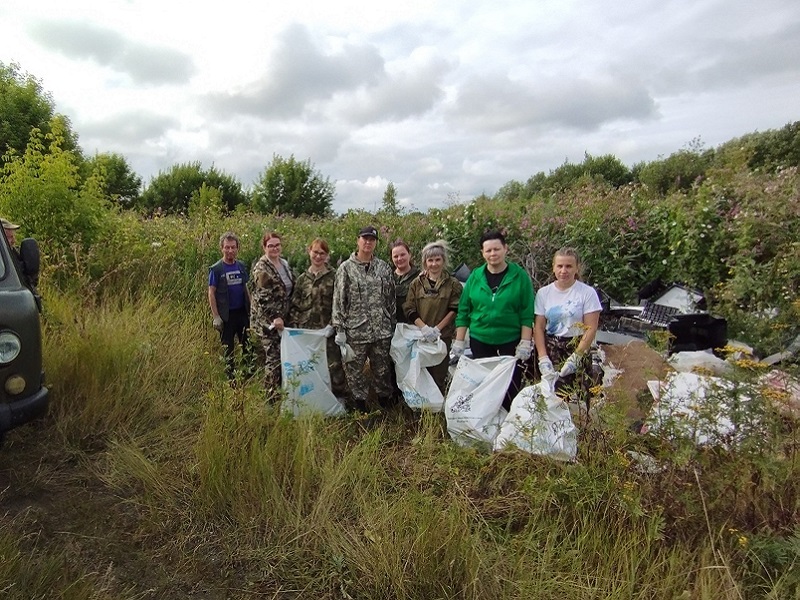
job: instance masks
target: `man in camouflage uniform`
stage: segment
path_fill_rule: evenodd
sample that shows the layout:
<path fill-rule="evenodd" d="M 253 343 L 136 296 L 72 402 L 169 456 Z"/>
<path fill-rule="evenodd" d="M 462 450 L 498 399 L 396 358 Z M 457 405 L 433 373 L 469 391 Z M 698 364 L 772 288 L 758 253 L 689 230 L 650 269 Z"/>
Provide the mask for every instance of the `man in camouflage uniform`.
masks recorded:
<path fill-rule="evenodd" d="M 336 272 L 328 265 L 329 247 L 325 240 L 318 238 L 311 243 L 308 250 L 311 264 L 307 270 L 297 277 L 292 295 L 288 321 L 291 327 L 307 329 L 320 329 L 332 324 L 332 309 Z M 349 395 L 339 347 L 331 334 L 327 341 L 326 351 L 332 391 L 337 398 L 345 398 Z"/>
<path fill-rule="evenodd" d="M 359 232 L 358 249 L 337 269 L 334 293 L 332 323 L 336 330 L 335 342 L 342 348 L 346 376 L 352 399 L 350 409 L 366 411 L 370 383 L 374 387 L 380 406 L 385 409 L 391 407 L 396 401 L 392 384 L 392 371 L 394 367 L 389 355 L 392 336 L 394 332 L 396 303 L 394 281 L 391 267 L 384 261 L 374 256 L 377 239 L 377 230 L 370 225 Z M 371 379 L 364 372 L 364 366 L 369 359 Z"/>

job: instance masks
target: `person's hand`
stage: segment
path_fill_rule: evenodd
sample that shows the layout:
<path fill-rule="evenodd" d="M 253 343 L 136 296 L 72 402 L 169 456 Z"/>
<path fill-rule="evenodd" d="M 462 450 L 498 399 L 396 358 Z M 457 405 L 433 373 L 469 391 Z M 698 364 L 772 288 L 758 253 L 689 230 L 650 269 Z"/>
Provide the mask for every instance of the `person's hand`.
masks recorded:
<path fill-rule="evenodd" d="M 526 361 L 530 358 L 532 351 L 532 342 L 529 340 L 520 340 L 515 350 L 515 357 L 517 360 Z"/>
<path fill-rule="evenodd" d="M 334 340 L 335 338 L 335 343 L 339 346 L 343 348 L 346 345 L 347 341 L 346 333 L 345 332 L 340 330 L 336 334 Z"/>
<path fill-rule="evenodd" d="M 431 327 L 425 324 L 421 329 L 421 331 L 423 338 L 426 342 L 435 342 L 439 339 L 440 335 L 440 330 L 436 327 Z"/>
<path fill-rule="evenodd" d="M 452 345 L 450 355 L 455 360 L 459 359 L 465 354 L 466 344 L 465 340 L 455 340 Z"/>
<path fill-rule="evenodd" d="M 548 356 L 543 356 L 538 361 L 539 370 L 543 378 L 557 374 L 556 373 L 552 362 Z"/>
<path fill-rule="evenodd" d="M 224 327 L 224 323 L 223 319 L 219 316 L 215 316 L 214 318 L 213 316 L 213 327 L 218 331 L 222 331 Z"/>
<path fill-rule="evenodd" d="M 581 359 L 581 357 L 574 351 L 567 359 L 563 364 L 558 375 L 563 378 L 570 375 L 576 372 Z"/>
<path fill-rule="evenodd" d="M 325 337 L 329 338 L 335 335 L 335 329 L 330 325 L 326 325 L 326 326 L 322 328 L 322 331 L 325 336 Z"/>
<path fill-rule="evenodd" d="M 284 322 L 282 318 L 278 317 L 273 320 L 272 324 L 272 328 L 277 329 L 280 333 L 284 328 Z"/>

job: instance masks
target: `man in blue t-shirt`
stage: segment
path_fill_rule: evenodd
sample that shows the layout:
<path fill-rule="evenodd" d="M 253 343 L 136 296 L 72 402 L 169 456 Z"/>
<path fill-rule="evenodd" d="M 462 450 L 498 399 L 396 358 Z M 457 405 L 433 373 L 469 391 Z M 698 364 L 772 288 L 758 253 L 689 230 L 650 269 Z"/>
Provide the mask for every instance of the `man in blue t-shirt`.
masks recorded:
<path fill-rule="evenodd" d="M 247 340 L 247 331 L 249 327 L 250 297 L 246 284 L 248 280 L 248 270 L 243 262 L 237 260 L 239 248 L 239 238 L 232 232 L 228 231 L 221 236 L 220 243 L 222 259 L 210 267 L 208 285 L 208 298 L 213 318 L 213 327 L 219 331 L 222 343 L 225 347 L 226 368 L 229 379 L 234 379 L 234 354 L 235 340 L 237 337 L 246 355 L 249 355 Z"/>

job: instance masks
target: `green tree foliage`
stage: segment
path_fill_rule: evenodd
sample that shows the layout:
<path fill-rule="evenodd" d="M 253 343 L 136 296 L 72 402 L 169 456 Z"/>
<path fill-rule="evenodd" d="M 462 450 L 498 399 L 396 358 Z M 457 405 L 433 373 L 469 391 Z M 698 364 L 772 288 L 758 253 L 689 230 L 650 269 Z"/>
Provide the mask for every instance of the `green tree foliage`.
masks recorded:
<path fill-rule="evenodd" d="M 713 163 L 715 156 L 715 150 L 703 150 L 700 140 L 696 139 L 691 142 L 688 147 L 670 155 L 665 159 L 658 160 L 642 165 L 635 165 L 634 170 L 637 180 L 646 185 L 651 192 L 663 195 L 673 191 L 688 190 L 702 179 Z"/>
<path fill-rule="evenodd" d="M 526 190 L 524 185 L 520 181 L 512 180 L 502 186 L 494 196 L 498 200 L 504 200 L 511 201 L 526 198 Z"/>
<path fill-rule="evenodd" d="M 71 125 L 66 117 L 55 112 L 55 106 L 50 94 L 44 91 L 41 82 L 30 74 L 23 72 L 17 63 L 6 65 L 0 61 L 0 153 L 12 150 L 18 154 L 25 153 L 33 128 L 45 134 L 52 132 L 52 123 L 58 122 L 58 134 L 61 139 L 60 149 L 78 152 L 77 136 L 71 129 Z"/>
<path fill-rule="evenodd" d="M 772 171 L 782 168 L 793 166 L 800 166 L 800 120 L 789 124 L 778 130 L 772 130 L 762 133 L 744 137 L 741 141 L 752 145 L 752 153 L 748 165 L 752 169 L 764 169 Z"/>
<path fill-rule="evenodd" d="M 104 194 L 102 178 L 94 174 L 84 181 L 80 178 L 80 164 L 83 159 L 74 152 L 63 149 L 65 133 L 62 129 L 63 123 L 54 117 L 50 124 L 51 133 L 45 134 L 34 128 L 24 154 L 19 155 L 10 150 L 4 157 L 3 176 L 0 185 L 0 211 L 22 225 L 24 234 L 37 236 L 46 248 L 65 250 L 75 244 L 84 249 L 99 239 L 106 225 L 110 213 L 109 204 Z"/>
<path fill-rule="evenodd" d="M 275 154 L 272 161 L 265 169 L 255 184 L 252 193 L 252 207 L 263 213 L 274 213 L 295 216 L 325 216 L 331 214 L 332 204 L 335 193 L 334 184 L 315 170 L 310 160 L 297 161 L 293 155 L 288 159 Z"/>
<path fill-rule="evenodd" d="M 582 163 L 577 164 L 566 161 L 547 175 L 541 172 L 529 178 L 524 186 L 520 182 L 511 181 L 504 185 L 494 198 L 500 200 L 529 199 L 536 195 L 550 195 L 561 192 L 581 183 L 596 182 L 604 182 L 614 187 L 620 187 L 629 183 L 633 180 L 633 175 L 630 169 L 617 158 L 610 154 L 595 156 L 586 153 Z"/>
<path fill-rule="evenodd" d="M 381 213 L 388 216 L 397 216 L 400 212 L 400 208 L 397 199 L 397 192 L 396 188 L 392 182 L 389 182 L 384 193 L 382 201 Z"/>
<path fill-rule="evenodd" d="M 204 170 L 199 162 L 174 165 L 169 171 L 159 173 L 146 187 L 135 203 L 135 207 L 150 213 L 158 211 L 165 213 L 184 213 L 188 211 L 192 198 L 204 185 L 209 188 L 216 188 L 221 192 L 223 205 L 228 212 L 234 210 L 238 205 L 247 204 L 248 196 L 237 179 L 214 168 Z"/>
<path fill-rule="evenodd" d="M 133 171 L 124 156 L 116 153 L 99 153 L 84 162 L 81 167 L 81 172 L 85 179 L 93 175 L 102 177 L 104 192 L 107 197 L 124 208 L 130 208 L 136 204 L 141 193 L 142 181 L 141 177 Z"/>

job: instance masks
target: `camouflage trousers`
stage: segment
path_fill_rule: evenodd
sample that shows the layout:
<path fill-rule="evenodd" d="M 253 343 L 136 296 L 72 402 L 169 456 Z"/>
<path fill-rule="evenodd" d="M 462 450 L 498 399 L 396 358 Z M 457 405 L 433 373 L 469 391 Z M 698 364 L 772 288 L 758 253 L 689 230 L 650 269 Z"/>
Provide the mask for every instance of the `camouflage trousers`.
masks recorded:
<path fill-rule="evenodd" d="M 326 344 L 326 351 L 332 391 L 337 398 L 348 398 L 349 392 L 340 350 L 333 337 L 328 337 Z"/>
<path fill-rule="evenodd" d="M 556 393 L 563 398 L 583 402 L 589 408 L 591 396 L 590 388 L 602 383 L 602 370 L 599 374 L 593 372 L 591 352 L 587 352 L 582 357 L 575 373 L 558 379 L 555 386 Z M 580 338 L 561 338 L 547 335 L 545 340 L 548 356 L 558 372 L 566 360 L 576 349 Z M 542 378 L 538 368 L 538 361 L 535 351 L 530 360 L 526 363 L 525 378 L 530 381 L 538 381 Z"/>
<path fill-rule="evenodd" d="M 268 330 L 259 336 L 264 355 L 264 384 L 268 399 L 278 400 L 281 390 L 281 357 L 280 353 L 281 339 L 280 333 L 276 330 Z"/>
<path fill-rule="evenodd" d="M 389 408 L 396 402 L 392 376 L 394 369 L 394 364 L 390 357 L 391 338 L 386 338 L 369 343 L 350 343 L 354 358 L 344 363 L 344 368 L 351 395 L 351 407 L 360 410 L 367 410 L 370 385 L 374 388 L 378 403 L 381 408 Z M 369 360 L 369 375 L 365 370 L 365 364 Z"/>

